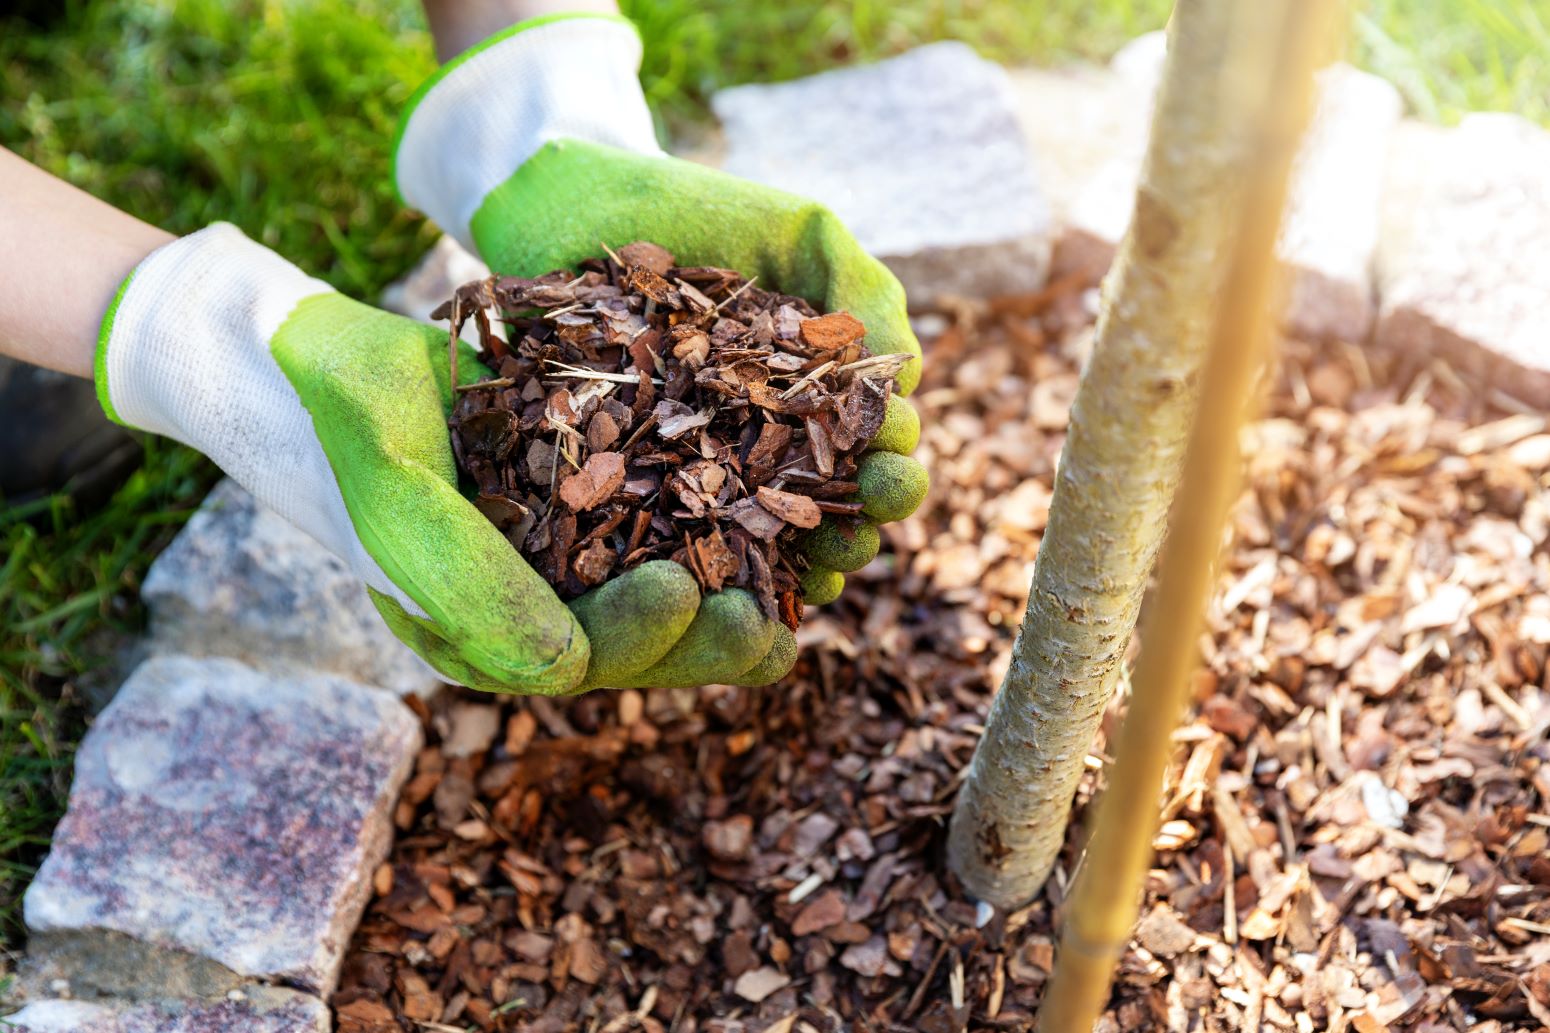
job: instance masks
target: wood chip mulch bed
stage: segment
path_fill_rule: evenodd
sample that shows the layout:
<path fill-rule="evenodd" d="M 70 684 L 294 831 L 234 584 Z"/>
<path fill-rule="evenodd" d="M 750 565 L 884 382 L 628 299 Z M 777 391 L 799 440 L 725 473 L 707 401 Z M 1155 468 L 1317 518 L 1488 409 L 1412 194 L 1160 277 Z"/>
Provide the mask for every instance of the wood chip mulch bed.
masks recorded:
<path fill-rule="evenodd" d="M 884 555 L 803 626 L 798 667 L 778 686 L 596 694 L 561 702 L 449 694 L 423 713 L 429 742 L 397 808 L 398 840 L 349 955 L 335 1004 L 340 1033 L 437 1030 L 568 1032 L 1026 1029 L 1052 966 L 1054 933 L 1080 830 L 1041 899 L 1023 912 L 984 921 L 942 868 L 946 819 L 1020 616 L 1094 300 L 1088 285 L 1065 282 L 1037 296 L 951 313 L 928 336 L 922 448 L 934 491 L 916 518 L 887 528 Z M 1265 418 L 1249 432 L 1250 486 L 1236 512 L 1237 540 L 1221 571 L 1195 711 L 1178 734 L 1156 864 L 1102 1030 L 1507 1031 L 1550 1026 L 1550 594 L 1550 434 L 1544 417 L 1436 362 L 1289 342 Z M 1098 743 L 1078 802 L 1090 798 L 1105 763 Z"/>

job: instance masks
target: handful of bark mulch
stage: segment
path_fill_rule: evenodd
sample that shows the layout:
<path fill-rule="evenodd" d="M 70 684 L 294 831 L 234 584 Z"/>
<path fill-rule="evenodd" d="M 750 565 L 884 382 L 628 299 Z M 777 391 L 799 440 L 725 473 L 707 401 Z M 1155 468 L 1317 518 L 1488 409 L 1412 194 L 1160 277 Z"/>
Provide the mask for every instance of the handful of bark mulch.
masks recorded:
<path fill-rule="evenodd" d="M 866 328 L 849 313 L 818 314 L 806 301 L 763 289 L 731 269 L 677 266 L 668 250 L 638 241 L 580 266 L 535 278 L 495 277 L 463 285 L 431 317 L 450 320 L 453 383 L 457 383 L 457 338 L 468 318 L 475 318 L 483 357 L 496 377 L 460 387 L 450 424 L 457 466 L 479 489 L 474 503 L 566 600 L 650 559 L 673 559 L 689 569 L 705 592 L 740 586 L 755 594 L 765 615 L 795 629 L 802 615 L 798 579 L 805 565 L 793 546 L 799 532 L 817 526 L 825 513 L 859 520 L 855 459 L 880 428 L 903 355 L 872 356 L 862 343 Z"/>

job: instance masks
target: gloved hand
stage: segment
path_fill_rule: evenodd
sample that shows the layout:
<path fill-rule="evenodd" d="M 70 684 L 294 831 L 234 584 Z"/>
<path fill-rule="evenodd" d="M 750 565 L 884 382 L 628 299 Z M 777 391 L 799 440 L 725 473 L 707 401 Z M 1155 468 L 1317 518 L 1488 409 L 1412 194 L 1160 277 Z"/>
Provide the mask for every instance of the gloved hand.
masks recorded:
<path fill-rule="evenodd" d="M 417 93 L 401 126 L 394 168 L 400 193 L 501 274 L 535 276 L 639 239 L 666 246 L 682 265 L 716 265 L 758 277 L 760 285 L 806 298 L 825 311 L 849 310 L 867 326 L 866 346 L 874 353 L 911 353 L 897 386 L 906 395 L 919 381 L 919 345 L 908 324 L 902 287 L 885 266 L 867 254 L 830 211 L 807 200 L 662 154 L 637 78 L 641 40 L 627 20 L 610 16 L 568 15 L 528 21 L 499 34 L 445 66 Z M 928 487 L 925 470 L 907 455 L 919 440 L 918 416 L 897 396 L 858 473 L 866 520 L 851 534 L 831 518 L 809 535 L 804 548 L 813 566 L 802 582 L 807 603 L 832 602 L 844 585 L 843 574 L 869 563 L 880 547 L 875 521 L 901 520 L 918 506 Z M 670 653 L 671 667 L 622 681 L 589 674 L 589 683 L 620 685 L 769 681 L 784 674 L 795 656 L 785 628 L 763 620 L 776 645 L 754 669 L 737 674 L 727 666 L 732 658 L 704 652 L 712 644 L 723 652 L 747 630 L 726 620 L 735 608 L 712 595 L 702 606 L 694 627 Z M 574 607 L 589 636 L 619 625 L 621 613 L 650 611 L 633 600 L 630 587 L 617 582 L 594 605 Z"/>
<path fill-rule="evenodd" d="M 222 223 L 153 251 L 124 283 L 102 323 L 95 382 L 104 410 L 120 423 L 173 437 L 202 451 L 257 497 L 340 557 L 368 586 L 374 601 L 395 632 L 445 675 L 472 687 L 509 692 L 564 695 L 599 683 L 589 673 L 627 682 L 650 667 L 665 682 L 680 676 L 681 662 L 665 655 L 673 641 L 699 642 L 705 634 L 695 615 L 707 613 L 690 572 L 667 560 L 645 565 L 567 606 L 459 491 L 446 422 L 452 397 L 445 331 L 350 300 Z M 767 655 L 792 656 L 794 643 L 777 644 L 751 596 L 731 594 L 712 613 L 717 625 L 740 630 L 729 642 L 696 645 L 696 656 L 718 657 L 722 668 L 745 673 Z M 458 365 L 464 382 L 489 376 L 469 354 Z M 587 616 L 604 610 L 621 618 L 612 627 Z"/>

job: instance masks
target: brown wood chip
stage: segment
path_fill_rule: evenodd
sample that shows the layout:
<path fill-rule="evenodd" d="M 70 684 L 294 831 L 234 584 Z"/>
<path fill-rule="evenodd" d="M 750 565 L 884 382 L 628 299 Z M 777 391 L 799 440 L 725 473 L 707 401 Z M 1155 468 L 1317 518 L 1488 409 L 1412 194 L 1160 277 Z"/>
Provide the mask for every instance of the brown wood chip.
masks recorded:
<path fill-rule="evenodd" d="M 824 351 L 838 350 L 863 338 L 866 330 L 862 322 L 846 312 L 835 312 L 812 319 L 803 320 L 800 324 L 799 334 L 804 343 Z"/>
<path fill-rule="evenodd" d="M 1090 321 L 1081 280 L 1066 280 L 1027 298 L 1005 300 L 927 341 L 919 406 L 936 490 L 913 518 L 887 531 L 891 560 L 849 575 L 856 589 L 806 620 L 796 669 L 774 689 L 722 685 L 546 700 L 447 691 L 428 703 L 411 698 L 427 739 L 391 815 L 399 834 L 347 956 L 333 1003 L 337 1028 L 354 1033 L 692 1028 L 708 1033 L 864 1029 L 972 1033 L 1031 1028 L 1053 968 L 1060 899 L 1080 850 L 1083 822 L 1073 822 L 1050 890 L 1018 916 L 983 915 L 941 866 L 947 820 L 1025 606 Z M 1429 355 L 1287 341 L 1263 413 L 1246 431 L 1244 482 L 1204 635 L 1194 709 L 1177 733 L 1136 939 L 1125 946 L 1099 1028 L 1124 1033 L 1170 1028 L 1527 1033 L 1549 1027 L 1550 745 L 1543 734 L 1550 666 L 1550 444 L 1473 374 Z M 718 532 L 740 568 L 732 580 L 780 614 L 794 598 L 792 561 L 733 517 L 734 507 L 767 514 L 758 486 L 834 503 L 855 498 L 854 471 L 817 483 L 801 418 L 740 401 L 671 443 L 634 424 L 614 447 L 646 493 L 577 514 L 560 505 L 530 537 L 579 590 L 569 566 L 622 507 L 627 515 L 600 539 L 660 559 Z M 469 392 L 489 407 L 508 395 L 523 429 L 490 488 L 544 508 L 526 460 L 546 396 L 510 390 Z M 732 366 L 801 325 L 784 302 L 743 310 L 741 296 L 721 313 L 748 328 Z M 738 494 L 694 521 L 678 518 L 672 475 L 683 469 L 702 488 L 713 465 Z M 567 380 L 582 426 L 612 397 L 633 414 L 639 381 L 610 388 L 602 402 Z M 521 292 L 573 296 L 611 285 L 600 267 Z M 513 365 L 558 347 L 542 320 L 513 334 Z M 849 419 L 841 386 L 822 409 L 838 451 Z M 502 721 L 469 734 L 467 705 L 498 707 Z M 624 345 L 607 359 L 562 352 L 562 362 L 629 368 Z M 723 281 L 668 270 L 722 303 Z M 778 394 L 811 367 L 802 361 L 764 382 Z M 1076 790 L 1087 814 L 1102 774 L 1092 770 Z M 678 399 L 696 413 L 708 404 L 694 381 Z M 565 444 L 584 465 L 582 434 Z"/>
<path fill-rule="evenodd" d="M 761 486 L 757 490 L 756 496 L 760 506 L 787 523 L 800 528 L 814 528 L 821 522 L 822 514 L 817 505 L 811 498 L 784 491 Z"/>
<path fill-rule="evenodd" d="M 590 455 L 581 470 L 573 472 L 561 482 L 559 492 L 561 500 L 574 511 L 580 512 L 592 509 L 608 499 L 623 484 L 625 468 L 624 457 L 617 452 L 601 452 Z"/>

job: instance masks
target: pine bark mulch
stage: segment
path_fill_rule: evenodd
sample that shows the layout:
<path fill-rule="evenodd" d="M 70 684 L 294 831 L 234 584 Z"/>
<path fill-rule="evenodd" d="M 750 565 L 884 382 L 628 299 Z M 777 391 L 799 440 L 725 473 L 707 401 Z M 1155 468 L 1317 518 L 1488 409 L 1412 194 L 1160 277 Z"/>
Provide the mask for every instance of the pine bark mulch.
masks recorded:
<path fill-rule="evenodd" d="M 885 550 L 834 605 L 808 615 L 797 669 L 775 687 L 595 693 L 563 703 L 451 693 L 423 712 L 429 742 L 397 808 L 398 840 L 350 952 L 335 1002 L 340 1033 L 435 1030 L 566 1031 L 948 1031 L 1026 1029 L 1052 965 L 1054 931 L 1081 827 L 1041 899 L 1017 915 L 984 915 L 942 869 L 946 817 L 1021 615 L 1094 298 L 1087 285 L 1065 282 L 1035 296 L 952 312 L 927 336 L 921 457 L 933 474 L 933 494 L 916 517 L 885 529 Z M 1248 431 L 1249 485 L 1235 513 L 1236 541 L 1221 570 L 1193 715 L 1179 731 L 1155 866 L 1102 1030 L 1518 1031 L 1550 1026 L 1550 554 L 1550 438 L 1545 417 L 1437 362 L 1292 342 L 1285 346 L 1268 414 Z M 1085 806 L 1106 763 L 1099 743 L 1078 801 Z"/>
<path fill-rule="evenodd" d="M 475 319 L 482 356 L 495 376 L 459 387 L 449 427 L 457 466 L 477 488 L 474 503 L 564 599 L 571 599 L 642 563 L 670 558 L 691 571 L 704 592 L 739 586 L 753 592 L 767 618 L 798 628 L 802 614 L 800 536 L 828 515 L 848 535 L 862 516 L 856 460 L 883 424 L 895 377 L 907 356 L 870 354 L 864 343 L 866 326 L 846 312 L 819 314 L 804 300 L 762 289 L 732 269 L 678 266 L 670 251 L 639 240 L 599 258 L 535 278 L 495 277 L 464 284 L 431 317 L 449 320 L 449 364 L 457 381 L 457 338 L 469 318 Z"/>

